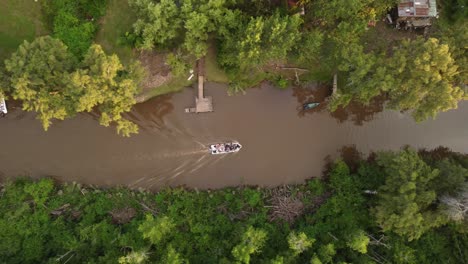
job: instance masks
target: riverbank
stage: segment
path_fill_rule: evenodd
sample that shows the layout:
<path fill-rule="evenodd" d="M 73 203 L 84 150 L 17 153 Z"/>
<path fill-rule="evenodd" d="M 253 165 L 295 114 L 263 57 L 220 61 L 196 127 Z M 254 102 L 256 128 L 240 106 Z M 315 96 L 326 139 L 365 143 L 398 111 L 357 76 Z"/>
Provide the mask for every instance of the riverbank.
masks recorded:
<path fill-rule="evenodd" d="M 417 123 L 408 115 L 388 110 L 379 113 L 359 112 L 345 112 L 340 116 L 331 116 L 326 109 L 319 109 L 309 112 L 302 112 L 300 107 L 303 100 L 314 100 L 313 87 L 308 90 L 281 90 L 266 86 L 250 90 L 245 96 L 226 96 L 225 86 L 208 82 L 205 92 L 207 96 L 213 96 L 215 112 L 202 115 L 189 115 L 184 112 L 184 108 L 192 105 L 197 92 L 189 88 L 180 93 L 161 96 L 136 106 L 127 117 L 140 126 L 140 133 L 127 139 L 115 134 L 114 129 L 99 126 L 94 114 L 80 114 L 75 118 L 57 123 L 45 133 L 33 114 L 12 108 L 8 116 L 0 120 L 2 128 L 2 148 L 0 152 L 1 175 L 22 175 L 35 177 L 50 176 L 64 182 L 74 181 L 102 186 L 126 186 L 154 190 L 167 186 L 185 186 L 202 189 L 244 185 L 273 186 L 284 184 L 302 183 L 306 179 L 322 176 L 322 169 L 328 158 L 335 159 L 345 146 L 356 146 L 357 150 L 365 154 L 374 151 L 396 149 L 409 145 L 418 148 L 432 148 L 446 146 L 458 152 L 468 152 L 467 124 L 468 106 L 466 102 L 460 103 L 459 109 L 440 114 L 436 120 Z M 239 153 L 231 155 L 209 155 L 207 149 L 207 144 L 235 139 L 244 146 Z"/>
<path fill-rule="evenodd" d="M 404 247 L 405 257 L 424 264 L 429 257 L 436 263 L 459 263 L 468 256 L 467 238 L 464 232 L 463 214 L 453 214 L 444 205 L 444 197 L 457 198 L 468 175 L 468 157 L 445 150 L 417 153 L 409 149 L 402 151 L 374 155 L 370 160 L 355 159 L 346 163 L 339 160 L 330 165 L 324 174 L 326 181 L 314 179 L 300 185 L 289 185 L 272 188 L 227 188 L 203 191 L 178 188 L 165 188 L 155 193 L 118 188 L 105 189 L 78 184 L 58 184 L 47 178 L 34 182 L 28 179 L 21 179 L 0 185 L 0 258 L 9 263 L 42 263 L 54 261 L 70 263 L 99 262 L 128 264 L 133 263 L 293 263 L 360 263 L 371 260 L 398 264 Z M 394 200 L 396 192 L 402 196 Z"/>

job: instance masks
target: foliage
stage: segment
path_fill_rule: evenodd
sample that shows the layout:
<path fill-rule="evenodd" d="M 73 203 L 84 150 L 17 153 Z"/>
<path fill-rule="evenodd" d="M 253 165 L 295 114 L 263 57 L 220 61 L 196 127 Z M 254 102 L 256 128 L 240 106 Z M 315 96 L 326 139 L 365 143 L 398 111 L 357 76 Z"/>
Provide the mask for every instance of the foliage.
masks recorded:
<path fill-rule="evenodd" d="M 440 112 L 456 108 L 458 103 L 464 97 L 464 92 L 456 83 L 456 78 L 459 73 L 458 68 L 450 53 L 449 46 L 441 43 L 435 38 L 424 39 L 420 38 L 413 41 L 402 41 L 401 45 L 390 58 L 377 57 L 372 54 L 363 53 L 363 47 L 351 45 L 340 51 L 344 53 L 344 60 L 339 69 L 347 74 L 347 82 L 344 87 L 340 89 L 331 104 L 331 110 L 335 110 L 340 105 L 346 105 L 353 99 L 367 104 L 374 97 L 387 92 L 389 99 L 389 107 L 399 110 L 413 110 L 412 115 L 416 121 L 422 121 L 435 116 Z"/>
<path fill-rule="evenodd" d="M 451 23 L 447 23 L 441 20 L 435 25 L 435 36 L 439 39 L 441 43 L 448 45 L 450 50 L 451 55 L 455 62 L 458 67 L 458 74 L 454 77 L 455 85 L 462 87 L 467 84 L 468 80 L 468 47 L 465 45 L 468 41 L 468 32 L 466 29 L 468 26 L 468 21 L 465 19 L 461 19 Z M 464 92 L 466 101 L 468 97 L 468 92 L 465 88 Z M 466 8 L 458 10 L 466 10 L 463 12 L 467 13 Z"/>
<path fill-rule="evenodd" d="M 294 233 L 289 234 L 288 239 L 289 248 L 295 253 L 293 254 L 300 254 L 302 253 L 312 246 L 312 245 L 315 241 L 315 239 L 312 239 L 308 238 L 306 234 L 302 232 L 298 234 Z"/>
<path fill-rule="evenodd" d="M 256 229 L 250 226 L 245 232 L 242 237 L 241 242 L 233 248 L 232 253 L 235 259 L 241 263 L 246 263 L 246 264 L 250 263 L 251 254 L 258 253 L 265 242 L 267 235 L 265 231 L 260 229 Z"/>
<path fill-rule="evenodd" d="M 440 197 L 440 201 L 443 205 L 443 212 L 452 220 L 456 222 L 462 222 L 467 220 L 468 208 L 468 183 L 465 183 L 460 186 L 460 190 L 453 195 L 444 195 Z"/>
<path fill-rule="evenodd" d="M 295 47 L 295 53 L 298 58 L 298 62 L 302 65 L 306 65 L 308 67 L 312 66 L 311 62 L 316 62 L 321 60 L 320 55 L 321 57 L 321 52 L 323 47 L 323 43 L 325 38 L 325 34 L 321 31 L 317 29 L 312 30 L 301 33 L 301 39 Z"/>
<path fill-rule="evenodd" d="M 439 3 L 441 6 L 441 19 L 442 19 L 446 22 L 454 26 L 457 22 L 465 20 L 468 15 L 468 9 L 466 9 L 466 1 L 462 0 L 444 0 Z"/>
<path fill-rule="evenodd" d="M 139 231 L 143 233 L 143 238 L 149 239 L 152 244 L 157 245 L 160 243 L 168 236 L 174 231 L 175 225 L 168 217 L 164 217 L 156 219 L 151 215 L 147 213 L 145 221 L 139 227 Z"/>
<path fill-rule="evenodd" d="M 439 226 L 444 223 L 443 217 L 435 213 L 431 208 L 436 199 L 436 193 L 431 187 L 431 183 L 435 178 L 439 176 L 439 171 L 431 168 L 419 157 L 417 153 L 411 150 L 405 150 L 400 153 L 386 153 L 380 154 L 378 162 L 384 169 L 386 176 L 385 184 L 380 187 L 378 195 L 379 199 L 375 211 L 376 220 L 381 226 L 384 231 L 392 231 L 400 235 L 406 236 L 409 241 L 419 238 L 423 233 L 432 228 Z"/>
<path fill-rule="evenodd" d="M 421 121 L 431 117 L 435 117 L 438 112 L 446 111 L 457 107 L 458 101 L 462 99 L 463 93 L 460 87 L 453 85 L 455 76 L 458 74 L 457 69 L 458 67 L 451 56 L 448 45 L 442 44 L 436 39 L 430 38 L 426 41 L 420 38 L 414 41 L 402 41 L 402 47 L 395 52 L 390 63 L 390 71 L 394 76 L 393 89 L 390 90 L 390 106 L 400 110 L 414 109 L 413 116 L 417 121 Z"/>
<path fill-rule="evenodd" d="M 302 22 L 298 15 L 290 16 L 283 16 L 278 12 L 271 16 L 266 18 L 262 17 L 251 18 L 248 22 L 236 25 L 226 33 L 222 34 L 220 52 L 218 60 L 223 67 L 228 70 L 235 73 L 245 73 L 255 69 L 257 67 L 262 67 L 265 63 L 275 60 L 282 60 L 286 58 L 288 52 L 292 50 L 293 46 L 300 36 L 299 31 L 299 27 Z"/>
<path fill-rule="evenodd" d="M 309 1 L 308 16 L 321 26 L 332 27 L 334 26 L 342 21 L 351 21 L 351 23 L 359 24 L 364 27 L 368 21 L 376 19 L 377 15 L 381 15 L 389 8 L 393 7 L 399 0 L 319 0 L 315 0 L 313 1 Z"/>
<path fill-rule="evenodd" d="M 162 0 L 158 1 L 150 0 L 130 0 L 129 3 L 137 12 L 138 18 L 134 25 L 134 33 L 141 38 L 137 42 L 137 47 L 144 49 L 161 48 L 182 48 L 186 54 L 190 54 L 198 58 L 205 56 L 208 48 L 207 41 L 210 33 L 215 32 L 217 28 L 224 24 L 224 18 L 233 12 L 227 8 L 228 3 L 224 0 L 217 0 L 213 1 L 203 0 L 199 1 L 183 0 L 177 2 L 170 0 Z"/>
<path fill-rule="evenodd" d="M 77 62 L 61 41 L 46 36 L 37 39 L 30 43 L 25 41 L 11 57 L 5 61 L 6 80 L 4 82 L 3 89 L 11 94 L 14 99 L 22 100 L 24 110 L 37 112 L 45 130 L 49 128 L 53 119 L 63 120 L 82 112 L 91 112 L 96 105 L 101 113 L 100 123 L 105 126 L 109 126 L 112 122 L 116 123 L 118 132 L 127 136 L 131 133 L 137 132 L 137 126 L 122 117 L 122 113 L 129 111 L 135 102 L 134 97 L 138 91 L 137 84 L 141 72 L 137 66 L 124 67 L 116 55 L 107 56 L 99 45 L 91 46 L 81 62 Z"/>
<path fill-rule="evenodd" d="M 80 0 L 76 1 L 72 0 L 47 0 L 45 1 L 41 1 L 43 9 L 50 20 L 51 27 L 55 37 L 63 41 L 72 53 L 80 58 L 85 54 L 92 43 L 97 27 L 97 19 L 104 15 L 107 2 L 107 0 Z"/>
<path fill-rule="evenodd" d="M 377 161 L 362 161 L 356 171 L 351 171 L 343 161 L 337 161 L 326 175 L 328 179 L 322 182 L 315 180 L 303 185 L 290 186 L 291 193 L 302 201 L 306 207 L 303 215 L 290 224 L 269 218 L 272 190 L 259 188 L 227 188 L 219 190 L 208 190 L 164 189 L 154 193 L 124 189 L 98 189 L 77 184 L 57 184 L 48 178 L 35 181 L 25 179 L 4 182 L 0 191 L 0 259 L 7 263 L 173 263 L 404 263 L 462 263 L 468 255 L 468 239 L 466 235 L 466 223 L 454 221 L 444 226 L 427 228 L 426 219 L 419 225 L 410 225 L 417 231 L 424 230 L 418 238 L 408 241 L 407 237 L 412 231 L 401 232 L 407 225 L 393 222 L 391 227 L 386 221 L 383 229 L 379 228 L 382 218 L 373 215 L 386 203 L 391 209 L 398 205 L 402 210 L 394 213 L 407 212 L 406 208 L 417 206 L 424 217 L 429 213 L 445 217 L 441 196 L 431 199 L 439 192 L 428 190 L 446 167 L 440 165 L 438 174 L 433 166 L 447 157 L 433 159 L 429 165 L 413 150 L 404 151 L 377 154 Z M 363 194 L 363 189 L 378 188 L 378 195 Z M 427 199 L 432 201 L 431 207 L 423 207 Z M 361 181 L 374 175 L 379 179 Z M 418 218 L 417 213 L 409 212 L 414 218 Z M 404 190 L 404 195 L 396 194 L 400 190 Z M 457 159 L 451 159 L 458 165 Z"/>
<path fill-rule="evenodd" d="M 172 53 L 167 54 L 166 63 L 171 67 L 173 75 L 178 76 L 187 75 L 189 67 L 185 61 L 181 58 L 181 55 Z"/>

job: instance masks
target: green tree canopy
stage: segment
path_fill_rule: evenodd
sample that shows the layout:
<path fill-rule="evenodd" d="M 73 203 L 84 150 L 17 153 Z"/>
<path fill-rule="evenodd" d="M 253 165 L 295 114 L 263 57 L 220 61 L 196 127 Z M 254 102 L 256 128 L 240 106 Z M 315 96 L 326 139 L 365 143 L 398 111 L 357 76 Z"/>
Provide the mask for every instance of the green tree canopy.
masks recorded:
<path fill-rule="evenodd" d="M 11 57 L 5 61 L 5 75 L 3 89 L 11 94 L 14 99 L 22 100 L 24 110 L 37 112 L 38 117 L 46 131 L 51 124 L 53 119 L 63 120 L 81 112 L 90 112 L 97 106 L 101 113 L 100 123 L 106 127 L 115 121 L 119 133 L 127 136 L 131 133 L 137 132 L 137 126 L 129 121 L 122 118 L 122 114 L 129 111 L 135 102 L 134 97 L 138 91 L 138 79 L 139 71 L 135 65 L 127 68 L 122 65 L 116 55 L 107 56 L 99 45 L 92 45 L 87 52 L 81 62 L 77 62 L 68 51 L 66 46 L 59 40 L 47 36 L 38 38 L 32 42 L 25 41 Z"/>
<path fill-rule="evenodd" d="M 458 102 L 466 96 L 461 88 L 457 86 L 458 67 L 451 55 L 448 45 L 442 44 L 435 38 L 424 39 L 420 38 L 410 41 L 405 39 L 390 58 L 363 53 L 363 47 L 356 45 L 351 45 L 341 50 L 343 60 L 338 69 L 344 73 L 345 81 L 334 96 L 331 103 L 331 111 L 335 110 L 339 105 L 346 106 L 352 99 L 366 104 L 374 97 L 386 92 L 389 99 L 389 107 L 401 111 L 412 110 L 412 115 L 416 121 L 422 121 L 431 117 L 435 118 L 438 113 L 457 108 Z"/>
<path fill-rule="evenodd" d="M 303 21 L 299 15 L 288 16 L 284 16 L 277 12 L 273 16 L 267 17 L 258 17 L 252 18 L 247 22 L 237 24 L 229 31 L 221 36 L 221 48 L 219 57 L 219 61 L 223 67 L 240 72 L 246 72 L 250 71 L 256 67 L 261 67 L 265 63 L 269 61 L 285 59 L 289 51 L 291 51 L 296 42 L 300 37 L 299 27 Z"/>
<path fill-rule="evenodd" d="M 245 232 L 242 237 L 241 242 L 233 248 L 232 253 L 235 259 L 241 263 L 245 263 L 246 264 L 250 263 L 251 256 L 252 254 L 260 252 L 261 247 L 263 246 L 267 237 L 267 233 L 263 230 L 253 228 L 251 225 Z"/>
<path fill-rule="evenodd" d="M 182 47 L 188 53 L 193 55 L 197 58 L 203 57 L 207 51 L 207 41 L 210 33 L 215 32 L 224 22 L 225 17 L 234 12 L 227 8 L 228 4 L 226 0 L 197 0 L 199 1 L 185 0 L 176 1 L 170 0 L 130 0 L 129 4 L 137 11 L 138 19 L 134 25 L 134 33 L 141 38 L 136 45 L 143 49 L 151 49 L 155 47 L 166 48 Z"/>
<path fill-rule="evenodd" d="M 436 199 L 436 193 L 432 188 L 432 181 L 439 175 L 439 171 L 428 166 L 418 155 L 414 150 L 405 150 L 399 153 L 388 152 L 379 154 L 378 158 L 378 162 L 384 169 L 386 176 L 386 180 L 384 185 L 380 187 L 378 194 L 378 202 L 374 209 L 376 220 L 380 225 L 384 231 L 392 231 L 400 235 L 407 237 L 410 241 L 418 238 L 425 232 L 430 229 L 441 225 L 444 219 L 433 210 L 432 206 Z"/>
<path fill-rule="evenodd" d="M 458 72 L 458 67 L 451 55 L 448 44 L 441 44 L 436 38 L 429 38 L 427 41 L 421 38 L 411 41 L 403 41 L 401 47 L 396 50 L 389 64 L 389 70 L 394 78 L 393 88 L 389 90 L 390 100 L 390 107 L 400 110 L 405 110 L 414 109 L 413 116 L 417 121 L 422 121 L 430 117 L 434 118 L 438 113 L 456 108 L 458 103 L 463 97 L 463 90 L 459 87 L 454 85 L 454 79 Z"/>
<path fill-rule="evenodd" d="M 365 26 L 369 20 L 375 19 L 377 15 L 383 14 L 389 8 L 393 7 L 399 0 L 310 0 L 308 1 L 304 1 L 309 3 L 308 16 L 321 26 L 334 26 L 342 21 L 354 21 L 351 23 L 356 23 Z"/>

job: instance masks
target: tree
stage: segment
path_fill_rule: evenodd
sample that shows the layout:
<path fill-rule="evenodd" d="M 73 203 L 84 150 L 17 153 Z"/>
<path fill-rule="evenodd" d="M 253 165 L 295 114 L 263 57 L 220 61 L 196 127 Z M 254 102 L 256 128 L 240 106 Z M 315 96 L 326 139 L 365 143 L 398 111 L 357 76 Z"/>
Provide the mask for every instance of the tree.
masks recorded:
<path fill-rule="evenodd" d="M 433 180 L 439 175 L 439 171 L 431 168 L 421 159 L 415 151 L 407 149 L 399 153 L 380 153 L 378 156 L 378 164 L 383 167 L 386 175 L 386 180 L 384 185 L 379 188 L 377 204 L 373 210 L 377 222 L 386 233 L 390 231 L 406 237 L 410 241 L 419 238 L 423 233 L 432 228 L 439 226 L 444 223 L 444 218 L 435 211 L 431 209 L 432 205 L 436 200 L 436 192 L 431 188 Z"/>
<path fill-rule="evenodd" d="M 468 41 L 468 32 L 466 29 L 468 26 L 468 21 L 465 19 L 461 19 L 451 23 L 444 23 L 441 18 L 436 25 L 436 30 L 435 34 L 442 43 L 448 45 L 450 50 L 451 55 L 458 67 L 458 73 L 455 77 L 455 84 L 462 87 L 468 82 L 468 48 L 465 46 Z M 443 13 L 446 14 L 454 15 L 466 12 L 466 8 L 455 8 L 458 12 L 453 10 L 447 11 L 457 6 L 457 4 L 444 2 L 450 9 L 443 8 Z M 468 100 L 468 90 L 465 89 L 465 100 Z M 461 2 L 462 0 L 453 0 L 449 2 L 457 1 Z M 459 16 L 464 18 L 466 16 Z"/>
<path fill-rule="evenodd" d="M 367 253 L 367 247 L 370 241 L 370 239 L 365 233 L 363 230 L 358 230 L 349 236 L 347 244 L 352 249 L 364 254 Z"/>
<path fill-rule="evenodd" d="M 299 15 L 289 16 L 283 16 L 277 11 L 273 16 L 265 18 L 261 17 L 250 18 L 248 22 L 235 26 L 229 33 L 222 36 L 219 60 L 222 66 L 228 69 L 234 70 L 236 72 L 248 72 L 258 67 L 260 67 L 268 61 L 285 59 L 289 51 L 291 51 L 296 42 L 300 38 L 299 27 L 302 21 Z"/>
<path fill-rule="evenodd" d="M 138 83 L 142 75 L 141 70 L 137 64 L 132 65 L 125 67 L 121 64 L 119 58 L 115 55 L 107 56 L 99 45 L 93 45 L 88 51 L 84 59 L 81 64 L 81 68 L 91 77 L 91 85 L 87 87 L 83 86 L 78 74 L 78 79 L 79 83 L 75 86 L 75 90 L 80 90 L 79 85 L 84 89 L 84 93 L 80 98 L 77 107 L 77 111 L 91 111 L 92 107 L 97 106 L 101 112 L 100 123 L 105 126 L 109 126 L 112 122 L 116 123 L 117 133 L 127 136 L 138 131 L 137 125 L 130 121 L 123 118 L 122 113 L 130 111 L 132 107 L 136 102 L 135 97 L 139 90 Z"/>
<path fill-rule="evenodd" d="M 250 263 L 251 255 L 260 251 L 261 248 L 264 244 L 266 240 L 267 234 L 264 230 L 256 229 L 251 226 L 250 225 L 243 235 L 240 243 L 233 248 L 232 253 L 235 259 L 241 263 L 245 263 L 246 264 Z"/>
<path fill-rule="evenodd" d="M 315 241 L 315 239 L 308 238 L 306 234 L 302 232 L 297 234 L 293 232 L 289 234 L 288 239 L 289 248 L 293 250 L 294 254 L 297 255 L 302 253 L 309 248 L 310 248 Z"/>
<path fill-rule="evenodd" d="M 10 92 L 13 98 L 22 100 L 24 110 L 38 112 L 38 119 L 41 120 L 45 130 L 47 130 L 51 123 L 51 119 L 57 119 L 62 120 L 73 114 L 73 101 L 68 100 L 68 93 L 62 92 L 64 86 L 67 86 L 69 78 L 68 73 L 74 68 L 75 63 L 66 46 L 60 41 L 47 36 L 39 38 L 31 43 L 25 41 L 11 57 L 5 61 L 6 79 L 6 84 L 2 87 L 8 92 Z"/>
<path fill-rule="evenodd" d="M 456 108 L 458 103 L 465 96 L 463 91 L 457 84 L 458 67 L 451 55 L 448 45 L 442 44 L 435 38 L 424 39 L 420 38 L 413 41 L 406 40 L 402 41 L 401 46 L 396 49 L 392 57 L 388 58 L 364 53 L 362 47 L 354 44 L 342 49 L 341 63 L 337 69 L 345 73 L 346 82 L 333 97 L 330 108 L 333 112 L 339 106 L 346 106 L 352 99 L 366 104 L 373 98 L 383 93 L 387 93 L 389 100 L 389 107 L 401 111 L 412 110 L 412 115 L 416 121 L 422 121 L 431 117 L 435 118 L 438 113 Z"/>
<path fill-rule="evenodd" d="M 107 56 L 99 45 L 92 45 L 87 52 L 81 62 L 77 62 L 61 41 L 46 36 L 38 38 L 30 43 L 25 41 L 11 57 L 5 61 L 5 78 L 2 87 L 6 92 L 10 92 L 13 98 L 22 101 L 24 110 L 38 112 L 37 118 L 42 122 L 43 127 L 46 131 L 51 124 L 53 119 L 63 120 L 73 116 L 80 112 L 91 112 L 96 105 L 101 112 L 100 123 L 105 126 L 116 123 L 118 133 L 127 136 L 131 133 L 136 133 L 138 128 L 135 124 L 123 118 L 122 114 L 129 111 L 136 102 L 134 98 L 138 91 L 138 82 L 140 74 L 139 68 L 135 65 L 124 67 L 116 55 Z"/>
<path fill-rule="evenodd" d="M 170 235 L 174 229 L 175 225 L 167 216 L 163 217 L 155 218 L 151 215 L 147 214 L 144 222 L 139 226 L 138 230 L 143 233 L 143 238 L 149 239 L 152 244 L 157 245 L 166 239 L 166 236 Z"/>
<path fill-rule="evenodd" d="M 182 28 L 182 19 L 180 16 L 180 12 L 175 2 L 171 0 L 162 0 L 157 3 L 152 0 L 130 0 L 128 4 L 136 10 L 138 19 L 134 25 L 135 34 L 141 37 L 140 47 L 144 49 L 151 49 L 156 45 L 166 45 L 173 42 L 178 36 L 179 32 Z"/>
<path fill-rule="evenodd" d="M 166 250 L 166 253 L 163 258 L 162 261 L 162 263 L 173 264 L 178 264 L 189 263 L 183 259 L 170 244 Z"/>
<path fill-rule="evenodd" d="M 448 158 L 446 158 L 441 160 L 437 160 L 433 166 L 435 168 L 439 170 L 440 172 L 439 176 L 434 180 L 433 187 L 437 192 L 438 196 L 445 195 L 450 195 L 458 193 L 464 187 L 464 182 L 468 180 L 468 169 L 463 167 L 455 161 Z"/>
<path fill-rule="evenodd" d="M 130 0 L 129 4 L 137 11 L 138 19 L 134 25 L 134 32 L 140 39 L 136 46 L 143 49 L 162 48 L 183 48 L 184 52 L 199 58 L 203 57 L 207 51 L 207 45 L 208 35 L 213 32 L 224 23 L 224 17 L 233 12 L 227 9 L 228 4 L 226 0 L 201 0 L 197 1 L 185 0 L 178 1 L 166 0 Z"/>
<path fill-rule="evenodd" d="M 429 38 L 427 41 L 421 38 L 411 41 L 403 41 L 401 47 L 396 50 L 389 63 L 389 70 L 394 78 L 393 88 L 389 90 L 390 102 L 390 107 L 399 110 L 413 110 L 413 116 L 416 121 L 421 121 L 430 117 L 434 118 L 438 113 L 452 109 L 457 108 L 457 103 L 463 98 L 464 92 L 460 87 L 454 85 L 454 78 L 458 74 L 457 69 L 458 67 L 451 56 L 448 45 L 442 44 L 436 38 Z"/>
<path fill-rule="evenodd" d="M 133 251 L 131 252 L 125 256 L 119 258 L 118 263 L 121 264 L 140 264 L 145 263 L 148 261 L 149 257 L 147 252 L 143 251 Z"/>
<path fill-rule="evenodd" d="M 441 203 L 445 206 L 443 208 L 443 212 L 452 220 L 458 222 L 464 221 L 468 213 L 468 183 L 464 183 L 460 191 L 453 196 L 447 195 L 443 195 L 440 199 Z"/>
<path fill-rule="evenodd" d="M 97 29 L 97 23 L 100 17 L 104 15 L 108 1 L 82 0 L 55 0 L 53 1 L 40 1 L 43 10 L 50 23 L 54 37 L 61 40 L 75 56 L 82 58 L 92 44 L 95 33 Z"/>
<path fill-rule="evenodd" d="M 373 20 L 379 15 L 383 14 L 390 8 L 397 4 L 399 0 L 321 0 L 314 0 L 305 2 L 310 2 L 309 7 L 311 19 L 313 19 L 322 26 L 328 26 L 332 27 L 341 22 L 342 21 L 350 21 L 355 24 L 360 24 L 361 26 L 365 26 L 369 20 Z"/>

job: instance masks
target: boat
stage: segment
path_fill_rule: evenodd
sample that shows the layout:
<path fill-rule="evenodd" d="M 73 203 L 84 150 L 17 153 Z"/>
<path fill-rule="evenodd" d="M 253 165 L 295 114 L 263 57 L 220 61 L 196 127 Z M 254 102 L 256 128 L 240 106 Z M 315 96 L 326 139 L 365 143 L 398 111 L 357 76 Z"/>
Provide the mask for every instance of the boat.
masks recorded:
<path fill-rule="evenodd" d="M 7 109 L 6 103 L 3 97 L 1 97 L 0 100 L 0 114 L 1 116 L 5 116 L 7 113 L 8 112 Z"/>
<path fill-rule="evenodd" d="M 235 141 L 233 142 L 220 143 L 212 144 L 209 146 L 209 150 L 212 155 L 232 153 L 238 152 L 242 147 L 242 145 Z"/>
<path fill-rule="evenodd" d="M 310 102 L 312 103 L 307 103 L 303 104 L 303 109 L 305 110 L 309 110 L 314 108 L 320 105 L 320 103 L 316 102 Z"/>

